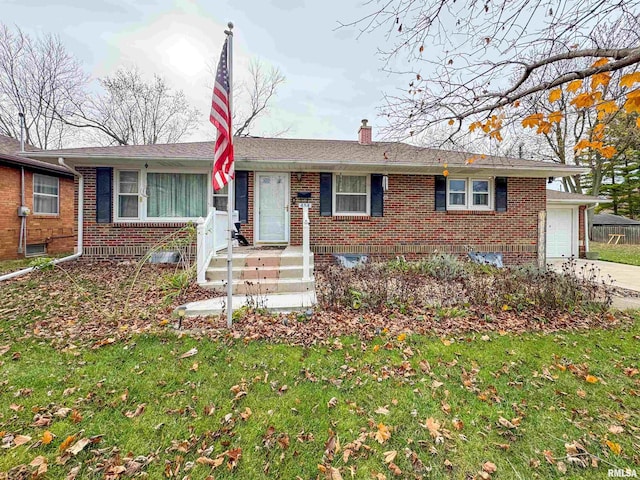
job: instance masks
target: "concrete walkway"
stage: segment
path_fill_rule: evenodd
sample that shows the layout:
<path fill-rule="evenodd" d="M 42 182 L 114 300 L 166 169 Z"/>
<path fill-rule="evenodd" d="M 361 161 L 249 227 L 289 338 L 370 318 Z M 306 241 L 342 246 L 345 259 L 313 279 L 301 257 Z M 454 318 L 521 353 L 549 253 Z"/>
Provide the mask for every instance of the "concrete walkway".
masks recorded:
<path fill-rule="evenodd" d="M 283 294 L 269 294 L 256 296 L 234 295 L 232 301 L 234 310 L 249 305 L 267 309 L 272 312 L 282 312 L 303 311 L 314 307 L 316 303 L 315 291 L 307 292 Z M 200 316 L 217 315 L 226 311 L 227 297 L 223 296 L 188 303 L 180 307 L 185 309 L 185 316 Z"/>
<path fill-rule="evenodd" d="M 599 272 L 599 280 L 609 283 L 608 280 L 613 280 L 613 286 L 634 292 L 637 292 L 637 297 L 632 294 L 624 296 L 620 295 L 614 296 L 612 308 L 623 309 L 640 309 L 640 266 L 636 266 L 596 260 L 575 259 L 576 272 L 586 271 L 595 266 Z M 567 260 L 559 259 L 553 259 L 548 262 L 555 271 L 562 271 L 562 266 Z"/>

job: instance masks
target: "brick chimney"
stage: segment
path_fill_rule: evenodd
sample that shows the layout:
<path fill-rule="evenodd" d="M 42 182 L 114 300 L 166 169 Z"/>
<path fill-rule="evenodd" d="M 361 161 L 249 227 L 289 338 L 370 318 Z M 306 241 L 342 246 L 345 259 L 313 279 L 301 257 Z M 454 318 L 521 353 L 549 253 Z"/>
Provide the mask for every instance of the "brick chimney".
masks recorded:
<path fill-rule="evenodd" d="M 372 145 L 372 127 L 367 125 L 368 121 L 367 119 L 362 119 L 362 123 L 359 129 L 358 134 L 358 140 L 359 144 L 364 145 Z"/>

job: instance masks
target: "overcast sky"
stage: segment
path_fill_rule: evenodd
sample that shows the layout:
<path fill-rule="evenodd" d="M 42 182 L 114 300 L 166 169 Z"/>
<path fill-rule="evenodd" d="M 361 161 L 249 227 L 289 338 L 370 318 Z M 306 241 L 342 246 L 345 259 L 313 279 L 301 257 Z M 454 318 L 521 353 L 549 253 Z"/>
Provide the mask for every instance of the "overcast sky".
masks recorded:
<path fill-rule="evenodd" d="M 200 129 L 184 140 L 204 140 L 213 138 L 214 132 L 208 121 L 208 107 L 211 97 L 211 66 L 216 64 L 225 37 L 224 30 L 228 21 L 234 21 L 234 74 L 236 81 L 242 81 L 251 59 L 261 59 L 265 64 L 279 67 L 287 79 L 268 114 L 251 133 L 264 135 L 290 127 L 285 137 L 355 139 L 361 118 L 368 118 L 374 129 L 374 138 L 381 122 L 376 118 L 376 107 L 380 105 L 383 91 L 391 91 L 399 82 L 381 71 L 375 51 L 381 42 L 382 32 L 358 37 L 355 29 L 336 29 L 339 23 L 359 18 L 372 11 L 359 0 L 88 0 L 0 0 L 1 21 L 9 25 L 14 24 L 30 34 L 51 33 L 59 35 L 69 52 L 81 61 L 89 74 L 98 77 L 111 73 L 120 66 L 137 65 L 148 78 L 156 73 L 167 78 L 172 86 L 183 89 L 193 104 L 201 110 L 203 119 Z"/>

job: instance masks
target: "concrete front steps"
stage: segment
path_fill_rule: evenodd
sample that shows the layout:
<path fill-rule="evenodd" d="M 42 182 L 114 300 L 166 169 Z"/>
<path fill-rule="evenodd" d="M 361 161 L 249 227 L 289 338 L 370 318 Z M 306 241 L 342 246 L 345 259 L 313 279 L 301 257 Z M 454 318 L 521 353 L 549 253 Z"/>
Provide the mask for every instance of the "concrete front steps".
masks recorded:
<path fill-rule="evenodd" d="M 281 294 L 314 292 L 313 269 L 313 253 L 310 254 L 310 274 L 311 280 L 303 281 L 303 262 L 302 249 L 298 247 L 287 247 L 283 249 L 261 249 L 257 247 L 241 247 L 233 250 L 232 270 L 233 290 L 234 295 L 258 296 L 272 294 Z M 206 273 L 206 282 L 200 286 L 218 290 L 226 290 L 227 280 L 227 258 L 226 251 L 221 251 L 213 258 Z"/>

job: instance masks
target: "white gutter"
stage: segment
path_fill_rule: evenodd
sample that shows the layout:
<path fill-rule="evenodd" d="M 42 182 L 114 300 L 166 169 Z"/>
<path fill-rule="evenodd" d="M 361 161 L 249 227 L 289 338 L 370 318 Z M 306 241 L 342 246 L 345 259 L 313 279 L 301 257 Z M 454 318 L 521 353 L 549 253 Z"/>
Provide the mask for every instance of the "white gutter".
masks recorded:
<path fill-rule="evenodd" d="M 84 180 L 83 175 L 73 168 L 64 163 L 64 158 L 60 157 L 57 162 L 79 178 L 78 198 L 78 227 L 77 250 L 75 254 L 65 257 L 53 260 L 52 263 L 57 264 L 77 259 L 83 254 L 83 210 L 84 204 L 83 200 L 84 194 Z M 36 269 L 33 266 L 28 268 L 24 269 L 0 276 L 0 281 L 8 280 L 31 272 Z"/>

